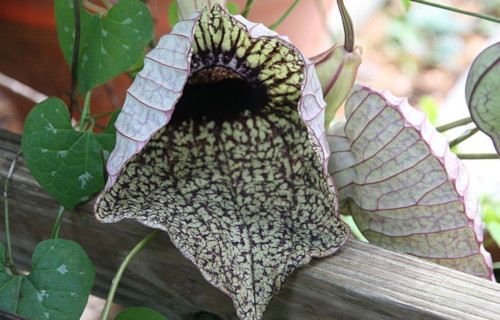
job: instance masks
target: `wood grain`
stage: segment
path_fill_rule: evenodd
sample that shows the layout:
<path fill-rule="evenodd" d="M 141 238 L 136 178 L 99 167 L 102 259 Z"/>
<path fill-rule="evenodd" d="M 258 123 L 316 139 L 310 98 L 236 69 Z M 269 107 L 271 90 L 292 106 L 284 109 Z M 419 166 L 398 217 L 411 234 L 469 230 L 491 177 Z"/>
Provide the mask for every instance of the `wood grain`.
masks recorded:
<path fill-rule="evenodd" d="M 500 319 L 500 285 L 406 255 L 393 252 L 351 239 L 338 253 L 330 257 L 314 261 L 309 265 L 300 269 L 287 281 L 285 289 L 271 301 L 264 319 Z M 200 311 L 212 312 L 224 319 L 236 319 L 230 299 L 205 281 L 196 268 L 175 249 L 165 234 L 154 239 L 139 254 L 127 270 L 118 290 L 116 301 L 126 305 L 149 306 L 173 319 L 185 319 Z M 98 223 L 92 215 L 92 203 L 88 203 L 77 208 L 75 212 L 65 214 L 60 237 L 76 240 L 86 250 L 95 265 L 97 275 L 93 293 L 100 296 L 106 295 L 112 278 L 124 256 L 149 230 L 136 222 L 126 221 L 109 225 Z M 57 213 L 58 204 L 42 190 L 30 174 L 21 157 L 14 172 L 9 192 L 9 208 L 15 261 L 19 267 L 29 269 L 31 256 L 36 243 L 50 237 L 53 223 Z M 11 162 L 20 147 L 20 136 L 0 130 L 0 172 L 2 189 Z M 0 222 L 2 230 L 4 226 L 3 213 Z M 1 232 L 1 240 L 5 241 L 5 233 Z"/>

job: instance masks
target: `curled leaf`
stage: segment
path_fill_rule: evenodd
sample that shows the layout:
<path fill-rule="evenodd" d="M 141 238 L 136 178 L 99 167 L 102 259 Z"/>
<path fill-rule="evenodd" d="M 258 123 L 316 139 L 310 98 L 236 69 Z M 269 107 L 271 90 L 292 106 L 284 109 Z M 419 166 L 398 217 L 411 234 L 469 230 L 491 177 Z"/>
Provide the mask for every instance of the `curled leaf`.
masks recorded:
<path fill-rule="evenodd" d="M 346 105 L 346 122 L 337 124 L 327 133 L 332 152 L 330 159 L 329 170 L 337 185 L 342 214 L 351 214 L 362 233 L 369 241 L 383 247 L 407 253 L 481 277 L 493 278 L 491 256 L 485 250 L 482 243 L 483 239 L 482 223 L 477 211 L 477 201 L 468 186 L 468 176 L 460 160 L 450 151 L 446 139 L 431 126 L 424 114 L 409 106 L 406 100 L 396 98 L 387 92 L 381 94 L 361 86 L 356 86 Z"/>
<path fill-rule="evenodd" d="M 466 99 L 472 118 L 480 130 L 487 134 L 492 139 L 497 152 L 500 156 L 500 59 L 500 42 L 497 42 L 483 51 L 475 60 L 471 67 L 467 78 L 466 87 Z"/>
<path fill-rule="evenodd" d="M 144 67 L 129 90 L 124 107 L 117 121 L 117 145 L 108 163 L 109 178 L 106 188 L 96 202 L 96 216 L 104 222 L 115 222 L 127 218 L 136 220 L 148 226 L 167 231 L 172 241 L 188 259 L 197 265 L 205 278 L 232 298 L 239 317 L 243 319 L 260 319 L 269 301 L 282 287 L 285 280 L 294 269 L 309 262 L 312 257 L 321 257 L 335 252 L 348 238 L 348 227 L 338 217 L 336 192 L 326 168 L 329 151 L 324 130 L 324 103 L 320 86 L 312 64 L 285 38 L 259 24 L 252 23 L 240 16 L 233 17 L 216 5 L 211 11 L 205 10 L 189 20 L 179 22 L 170 34 L 163 37 L 156 48 L 147 55 Z"/>

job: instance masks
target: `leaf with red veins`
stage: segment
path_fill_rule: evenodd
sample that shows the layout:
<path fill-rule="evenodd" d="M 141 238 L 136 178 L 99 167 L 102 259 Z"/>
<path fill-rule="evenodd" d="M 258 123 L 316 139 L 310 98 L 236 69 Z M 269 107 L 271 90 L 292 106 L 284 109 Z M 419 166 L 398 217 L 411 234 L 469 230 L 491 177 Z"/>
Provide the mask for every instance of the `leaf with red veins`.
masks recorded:
<path fill-rule="evenodd" d="M 216 5 L 212 10 L 194 14 L 193 19 L 177 23 L 172 34 L 163 37 L 156 48 L 146 56 L 144 69 L 138 74 L 128 93 L 123 109 L 116 122 L 117 144 L 107 164 L 109 176 L 106 188 L 96 202 L 96 217 L 103 222 L 115 222 L 125 219 L 134 219 L 150 227 L 166 231 L 175 246 L 198 267 L 208 281 L 232 298 L 240 319 L 261 319 L 269 300 L 282 289 L 285 279 L 296 269 L 314 258 L 333 254 L 349 237 L 349 229 L 338 217 L 337 193 L 327 170 L 327 160 L 330 153 L 324 126 L 324 108 L 321 87 L 313 65 L 285 38 L 259 24 L 252 23 L 240 16 L 232 16 Z"/>
<path fill-rule="evenodd" d="M 500 156 L 500 42 L 497 42 L 483 51 L 475 60 L 471 67 L 467 78 L 466 87 L 466 99 L 472 118 L 480 130 L 487 134 L 492 139 L 497 152 Z"/>
<path fill-rule="evenodd" d="M 329 170 L 338 188 L 341 213 L 352 215 L 361 232 L 371 242 L 386 248 L 410 254 L 481 277 L 493 279 L 491 255 L 483 248 L 482 222 L 477 212 L 477 201 L 469 189 L 467 173 L 459 159 L 450 151 L 446 139 L 428 122 L 425 114 L 409 106 L 406 100 L 394 97 L 388 92 L 379 93 L 363 86 L 356 86 L 346 104 L 346 121 L 335 125 L 328 131 L 328 139 L 332 151 L 329 163 Z"/>

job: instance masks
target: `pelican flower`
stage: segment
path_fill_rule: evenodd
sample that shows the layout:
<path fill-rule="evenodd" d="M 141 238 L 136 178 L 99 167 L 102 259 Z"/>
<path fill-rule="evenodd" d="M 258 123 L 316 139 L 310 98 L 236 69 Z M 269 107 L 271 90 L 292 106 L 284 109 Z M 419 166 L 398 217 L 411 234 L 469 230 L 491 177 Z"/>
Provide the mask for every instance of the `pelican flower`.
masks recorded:
<path fill-rule="evenodd" d="M 125 103 L 116 124 L 117 134 L 116 146 L 107 163 L 108 183 L 96 202 L 96 216 L 102 222 L 115 222 L 125 219 L 134 219 L 147 226 L 167 232 L 173 244 L 196 265 L 207 281 L 231 297 L 240 319 L 260 319 L 270 299 L 280 291 L 286 278 L 298 267 L 306 264 L 314 257 L 323 257 L 334 253 L 349 238 L 349 229 L 339 217 L 337 193 L 327 168 L 330 152 L 324 129 L 325 104 L 321 87 L 313 65 L 288 39 L 261 25 L 250 22 L 241 16 L 231 16 L 219 4 L 210 8 L 195 12 L 188 18 L 176 24 L 171 33 L 164 36 L 146 57 L 144 67 L 128 91 Z"/>

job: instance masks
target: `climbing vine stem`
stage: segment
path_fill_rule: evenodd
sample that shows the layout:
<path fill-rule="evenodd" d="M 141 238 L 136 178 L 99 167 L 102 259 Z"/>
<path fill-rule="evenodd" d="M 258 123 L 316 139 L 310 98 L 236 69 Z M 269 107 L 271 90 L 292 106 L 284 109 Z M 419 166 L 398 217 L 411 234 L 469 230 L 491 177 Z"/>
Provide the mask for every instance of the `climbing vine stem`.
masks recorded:
<path fill-rule="evenodd" d="M 478 132 L 479 130 L 478 128 L 474 128 L 470 130 L 464 133 L 464 134 L 453 140 L 449 143 L 449 147 L 451 148 L 466 140 Z"/>
<path fill-rule="evenodd" d="M 459 158 L 463 160 L 483 160 L 496 159 L 500 159 L 499 155 L 495 153 L 479 153 L 475 154 L 456 154 L 458 157 Z"/>
<path fill-rule="evenodd" d="M 16 268 L 13 259 L 11 240 L 10 231 L 9 212 L 8 195 L 9 184 L 12 177 L 15 166 L 18 158 L 21 153 L 21 149 L 15 156 L 11 163 L 7 176 L 5 181 L 3 194 L 4 200 L 4 213 L 5 227 L 7 247 L 6 266 L 10 271 L 14 275 L 20 275 Z"/>
<path fill-rule="evenodd" d="M 444 132 L 457 127 L 469 124 L 470 123 L 473 121 L 470 117 L 462 119 L 443 125 L 436 128 L 438 132 Z"/>
<path fill-rule="evenodd" d="M 253 0 L 247 0 L 245 7 L 242 13 L 241 14 L 242 16 L 246 18 L 248 15 L 250 9 L 253 3 Z"/>
<path fill-rule="evenodd" d="M 288 9 L 281 17 L 276 23 L 272 24 L 269 28 L 273 30 L 277 28 L 286 18 L 293 10 L 297 4 L 298 4 L 300 0 L 295 0 L 294 2 Z"/>
<path fill-rule="evenodd" d="M 474 12 L 464 10 L 435 3 L 423 0 L 409 0 L 412 2 L 418 3 L 450 11 L 462 14 L 471 16 L 490 21 L 498 23 L 500 23 L 500 18 L 495 17 Z"/>
<path fill-rule="evenodd" d="M 125 258 L 119 268 L 112 281 L 112 284 L 109 291 L 103 311 L 101 315 L 101 320 L 107 320 L 109 314 L 110 308 L 114 298 L 118 285 L 127 267 L 138 252 L 153 238 L 161 232 L 160 230 L 154 230 L 146 236 L 138 243 L 136 245 L 129 253 Z"/>
<path fill-rule="evenodd" d="M 74 0 L 73 3 L 74 7 L 75 21 L 75 35 L 73 47 L 73 52 L 71 68 L 71 89 L 69 103 L 69 108 L 70 118 L 72 118 L 74 109 L 77 104 L 76 94 L 77 80 L 78 61 L 80 42 L 80 36 L 81 32 L 80 27 L 80 0 Z"/>
<path fill-rule="evenodd" d="M 88 121 L 90 118 L 89 113 L 90 115 L 90 105 L 91 91 L 88 91 L 85 97 L 84 106 L 78 126 L 79 131 L 85 131 L 86 125 Z"/>
<path fill-rule="evenodd" d="M 59 236 L 60 229 L 62 221 L 62 219 L 65 208 L 61 205 L 59 208 L 58 215 L 55 222 L 53 229 L 52 236 L 53 239 L 57 239 Z"/>

